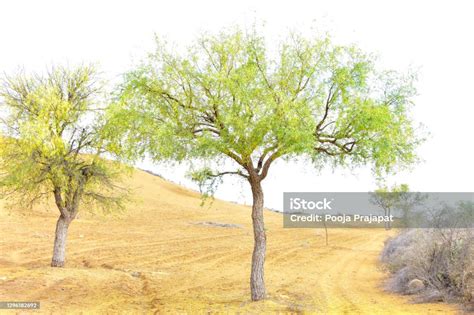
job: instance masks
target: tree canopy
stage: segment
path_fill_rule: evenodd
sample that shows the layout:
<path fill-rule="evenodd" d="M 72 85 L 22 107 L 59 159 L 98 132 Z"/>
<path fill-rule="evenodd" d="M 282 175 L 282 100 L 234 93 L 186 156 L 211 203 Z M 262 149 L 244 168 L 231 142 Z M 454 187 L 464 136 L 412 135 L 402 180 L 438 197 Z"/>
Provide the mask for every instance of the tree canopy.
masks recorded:
<path fill-rule="evenodd" d="M 113 191 L 117 191 L 117 186 L 114 180 L 121 176 L 119 171 L 125 169 L 116 162 L 103 160 L 104 154 L 109 152 L 110 143 L 105 136 L 104 128 L 106 124 L 103 105 L 99 101 L 102 86 L 93 67 L 80 67 L 72 70 L 62 67 L 57 67 L 50 70 L 47 75 L 21 73 L 3 79 L 0 91 L 2 113 L 1 117 L 0 176 L 0 191 L 24 204 L 29 205 L 53 195 L 60 211 L 65 216 L 74 217 L 77 213 L 79 201 L 89 202 L 106 207 L 116 205 L 123 199 Z"/>
<path fill-rule="evenodd" d="M 231 172 L 249 176 L 243 165 L 253 162 L 261 178 L 266 177 L 270 163 L 280 157 L 303 155 L 311 158 L 316 165 L 323 165 L 329 161 L 337 165 L 353 166 L 371 164 L 377 173 L 388 171 L 397 165 L 408 165 L 415 160 L 414 148 L 418 142 L 409 113 L 414 93 L 413 75 L 401 75 L 392 71 L 376 71 L 374 58 L 355 47 L 333 45 L 328 38 L 307 39 L 299 35 L 294 35 L 280 45 L 278 53 L 273 56 L 267 52 L 264 37 L 238 30 L 200 38 L 184 56 L 171 51 L 159 40 L 157 50 L 136 70 L 128 73 L 123 89 L 121 106 L 127 107 L 126 118 L 140 123 L 132 131 L 128 130 L 130 141 L 140 145 L 156 159 L 230 158 L 240 166 Z M 220 170 L 213 170 L 212 174 L 219 175 Z"/>

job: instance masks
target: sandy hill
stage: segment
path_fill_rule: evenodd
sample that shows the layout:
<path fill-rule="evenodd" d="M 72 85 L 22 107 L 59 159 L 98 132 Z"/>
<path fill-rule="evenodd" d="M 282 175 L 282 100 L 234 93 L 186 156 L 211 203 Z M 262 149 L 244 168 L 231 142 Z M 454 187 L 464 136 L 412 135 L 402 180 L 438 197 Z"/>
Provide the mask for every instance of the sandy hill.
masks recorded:
<path fill-rule="evenodd" d="M 265 212 L 268 243 L 266 269 L 267 301 L 252 303 L 249 298 L 249 281 L 250 263 L 253 241 L 249 208 L 218 200 L 209 207 L 201 207 L 200 195 L 142 171 L 136 171 L 129 183 L 135 190 L 137 202 L 129 206 L 125 214 L 118 217 L 106 217 L 82 215 L 71 224 L 68 242 L 67 267 L 63 269 L 49 268 L 54 236 L 56 210 L 45 212 L 38 211 L 26 216 L 8 215 L 0 203 L 0 301 L 41 301 L 41 313 L 135 313 L 139 314 L 187 312 L 268 313 L 273 311 L 346 314 L 364 313 L 369 314 L 404 313 L 408 314 L 447 313 L 456 311 L 451 307 L 443 304 L 410 304 L 409 299 L 384 292 L 382 288 L 384 276 L 378 264 L 378 255 L 388 234 L 384 230 L 335 229 L 329 230 L 329 246 L 325 246 L 324 231 L 311 229 L 283 229 L 281 215 L 270 211 Z M 230 226 L 215 226 L 205 222 L 213 222 Z"/>

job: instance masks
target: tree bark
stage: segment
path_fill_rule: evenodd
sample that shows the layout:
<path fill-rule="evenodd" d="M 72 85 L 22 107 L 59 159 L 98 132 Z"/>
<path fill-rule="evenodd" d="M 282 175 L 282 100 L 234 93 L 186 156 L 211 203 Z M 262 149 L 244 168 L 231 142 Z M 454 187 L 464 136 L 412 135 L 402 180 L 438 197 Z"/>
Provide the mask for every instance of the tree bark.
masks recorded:
<path fill-rule="evenodd" d="M 385 229 L 390 230 L 391 228 L 391 222 L 389 221 L 385 222 L 387 223 L 387 228 Z M 391 215 L 391 211 L 392 210 L 388 209 L 387 214 L 389 216 Z"/>
<path fill-rule="evenodd" d="M 54 246 L 51 267 L 64 267 L 65 263 L 66 249 L 66 245 L 68 229 L 71 221 L 72 221 L 61 214 L 61 215 L 58 219 L 56 226 Z"/>
<path fill-rule="evenodd" d="M 253 198 L 252 215 L 254 238 L 254 248 L 252 258 L 252 263 L 250 280 L 251 296 L 252 301 L 258 301 L 265 298 L 266 294 L 264 279 L 264 267 L 266 247 L 266 238 L 264 226 L 263 210 L 264 198 L 261 182 L 259 178 L 251 177 L 249 180 L 251 185 Z"/>

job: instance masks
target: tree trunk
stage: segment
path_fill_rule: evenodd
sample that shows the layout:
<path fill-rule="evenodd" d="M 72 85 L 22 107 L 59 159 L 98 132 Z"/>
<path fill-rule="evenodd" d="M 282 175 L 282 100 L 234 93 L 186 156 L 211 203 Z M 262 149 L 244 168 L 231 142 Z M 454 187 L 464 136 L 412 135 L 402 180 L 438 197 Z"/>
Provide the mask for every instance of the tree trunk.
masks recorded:
<path fill-rule="evenodd" d="M 264 280 L 264 266 L 266 247 L 266 238 L 264 226 L 263 209 L 264 197 L 260 179 L 251 178 L 250 181 L 253 196 L 252 217 L 254 236 L 254 248 L 252 258 L 252 263 L 250 280 L 251 296 L 252 301 L 256 301 L 264 299 L 266 295 Z"/>
<path fill-rule="evenodd" d="M 64 267 L 65 263 L 66 247 L 68 228 L 70 224 L 71 220 L 61 215 L 58 220 L 56 226 L 54 246 L 51 267 Z"/>
<path fill-rule="evenodd" d="M 390 230 L 391 228 L 391 223 L 389 220 L 387 223 L 387 230 Z M 391 215 L 391 211 L 389 208 L 387 214 L 389 216 Z"/>
<path fill-rule="evenodd" d="M 389 227 L 389 223 L 390 222 L 386 221 L 385 220 L 384 225 L 385 230 L 389 230 L 390 229 Z M 384 209 L 384 216 L 387 217 L 389 212 L 389 210 L 388 209 Z"/>

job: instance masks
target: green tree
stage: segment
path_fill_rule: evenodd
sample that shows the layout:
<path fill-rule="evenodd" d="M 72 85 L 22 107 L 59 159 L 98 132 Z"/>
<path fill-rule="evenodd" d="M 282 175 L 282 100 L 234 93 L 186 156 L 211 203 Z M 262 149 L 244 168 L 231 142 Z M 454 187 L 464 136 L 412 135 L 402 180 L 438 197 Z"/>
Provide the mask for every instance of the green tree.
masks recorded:
<path fill-rule="evenodd" d="M 56 227 L 53 255 L 51 267 L 63 267 L 65 263 L 67 233 L 70 224 L 78 214 L 81 202 L 99 206 L 105 209 L 114 209 L 122 203 L 125 191 L 119 188 L 115 183 L 123 172 L 124 168 L 116 162 L 107 161 L 100 157 L 109 152 L 110 141 L 104 136 L 106 123 L 103 109 L 99 99 L 102 88 L 93 67 L 82 67 L 72 70 L 60 67 L 52 69 L 47 75 L 34 74 L 30 76 L 22 72 L 14 76 L 4 78 L 0 89 L 1 105 L 0 164 L 0 192 L 14 202 L 28 207 L 43 199 L 53 198 L 60 213 Z"/>
<path fill-rule="evenodd" d="M 157 41 L 157 48 L 142 65 L 127 74 L 119 98 L 111 113 L 120 123 L 114 125 L 123 127 L 121 146 L 132 148 L 133 153 L 146 153 L 155 160 L 190 161 L 207 161 L 208 165 L 194 173 L 194 178 L 203 184 L 212 184 L 225 175 L 239 176 L 249 182 L 253 198 L 252 217 L 254 239 L 250 283 L 252 301 L 265 298 L 264 269 L 266 242 L 263 211 L 264 195 L 261 184 L 266 177 L 272 164 L 279 159 L 290 159 L 298 156 L 309 157 L 317 168 L 327 165 L 352 167 L 371 164 L 378 175 L 390 170 L 397 165 L 407 165 L 415 161 L 414 149 L 418 142 L 408 113 L 414 92 L 412 75 L 403 76 L 391 71 L 381 72 L 375 70 L 373 58 L 353 46 L 335 46 L 326 38 L 309 39 L 294 34 L 282 42 L 276 54 L 268 53 L 263 37 L 254 32 L 247 33 L 237 30 L 202 36 L 182 54 L 170 50 L 167 44 Z M 227 170 L 221 166 L 229 167 L 230 162 L 235 166 Z"/>
<path fill-rule="evenodd" d="M 378 189 L 371 195 L 371 202 L 376 205 L 377 205 L 383 209 L 385 214 L 389 216 L 394 212 L 400 212 L 400 226 L 406 228 L 410 226 L 410 224 L 416 224 L 415 220 L 417 219 L 415 213 L 415 207 L 419 206 L 427 199 L 428 195 L 417 192 L 411 192 L 407 184 L 401 184 L 399 185 L 395 185 L 390 188 L 385 186 Z M 390 222 L 385 222 L 385 228 L 388 229 L 392 228 Z"/>
<path fill-rule="evenodd" d="M 386 217 L 392 215 L 392 212 L 400 207 L 401 203 L 402 196 L 409 193 L 409 187 L 405 183 L 400 185 L 395 185 L 391 188 L 385 186 L 378 189 L 373 193 L 371 195 L 371 202 L 376 205 L 382 208 Z M 391 229 L 391 222 L 385 222 L 385 229 Z"/>
<path fill-rule="evenodd" d="M 423 193 L 417 192 L 411 192 L 407 184 L 401 184 L 396 192 L 398 199 L 396 205 L 396 209 L 401 212 L 401 223 L 403 227 L 416 226 L 418 218 L 421 214 L 416 212 L 416 207 L 422 205 L 428 199 L 428 195 Z"/>

